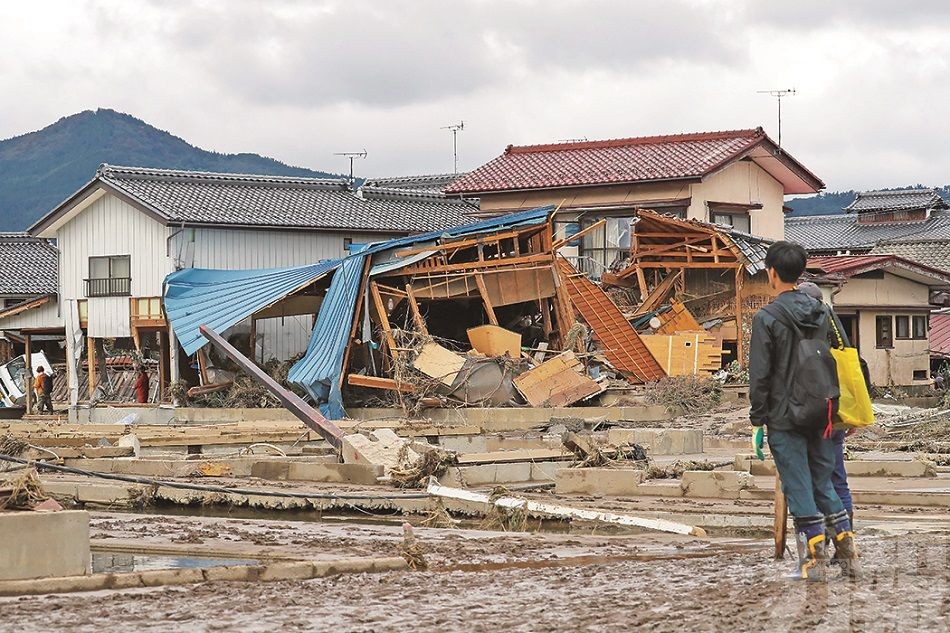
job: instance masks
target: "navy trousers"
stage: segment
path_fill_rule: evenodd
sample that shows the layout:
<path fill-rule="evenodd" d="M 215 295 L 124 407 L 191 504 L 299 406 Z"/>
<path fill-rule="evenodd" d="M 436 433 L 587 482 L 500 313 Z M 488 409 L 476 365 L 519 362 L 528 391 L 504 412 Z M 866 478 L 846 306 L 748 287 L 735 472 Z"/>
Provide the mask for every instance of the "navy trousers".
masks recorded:
<path fill-rule="evenodd" d="M 820 430 L 806 434 L 793 431 L 775 431 L 767 429 L 768 443 L 779 474 L 790 513 L 797 518 L 834 515 L 845 509 L 835 489 L 832 479 L 836 464 L 835 445 L 832 440 L 823 438 Z"/>
<path fill-rule="evenodd" d="M 853 510 L 853 503 L 851 493 L 848 484 L 846 471 L 844 463 L 844 454 L 845 430 L 839 430 L 834 432 L 832 439 L 835 450 L 835 467 L 832 476 L 832 484 L 845 509 L 850 512 Z"/>

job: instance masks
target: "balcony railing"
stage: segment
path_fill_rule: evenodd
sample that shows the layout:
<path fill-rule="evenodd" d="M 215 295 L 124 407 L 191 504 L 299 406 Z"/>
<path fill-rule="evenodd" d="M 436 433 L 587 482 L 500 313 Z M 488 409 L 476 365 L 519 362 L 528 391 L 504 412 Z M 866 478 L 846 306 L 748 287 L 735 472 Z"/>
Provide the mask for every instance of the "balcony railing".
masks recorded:
<path fill-rule="evenodd" d="M 129 296 L 131 293 L 131 278 L 96 278 L 85 280 L 85 297 L 93 297 Z"/>

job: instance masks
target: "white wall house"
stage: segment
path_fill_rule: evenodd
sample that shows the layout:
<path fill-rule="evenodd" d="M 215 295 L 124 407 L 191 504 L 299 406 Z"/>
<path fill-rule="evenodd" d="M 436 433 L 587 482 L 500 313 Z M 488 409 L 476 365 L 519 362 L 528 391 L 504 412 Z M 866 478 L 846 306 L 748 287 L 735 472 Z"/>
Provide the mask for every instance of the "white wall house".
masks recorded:
<path fill-rule="evenodd" d="M 57 323 L 64 333 L 81 330 L 87 341 L 159 335 L 165 380 L 176 380 L 179 348 L 165 320 L 161 305 L 164 277 L 181 268 L 250 269 L 298 266 L 343 256 L 352 245 L 464 224 L 473 208 L 469 203 L 429 192 L 368 187 L 354 192 L 346 180 L 223 174 L 109 166 L 101 166 L 94 179 L 29 229 L 35 237 L 55 240 L 59 251 L 57 301 Z M 256 358 L 286 358 L 307 349 L 313 314 L 264 319 L 256 325 Z M 67 347 L 75 346 L 79 336 L 66 336 Z M 6 326 L 0 314 L 0 330 Z"/>

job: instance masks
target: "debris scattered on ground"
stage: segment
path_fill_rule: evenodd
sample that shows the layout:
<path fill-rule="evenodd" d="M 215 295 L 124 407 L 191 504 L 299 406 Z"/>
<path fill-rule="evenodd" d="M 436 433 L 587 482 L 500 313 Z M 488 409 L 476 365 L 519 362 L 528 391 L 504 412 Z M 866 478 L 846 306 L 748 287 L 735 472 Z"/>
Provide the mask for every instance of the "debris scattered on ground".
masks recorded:
<path fill-rule="evenodd" d="M 718 406 L 722 400 L 722 386 L 717 380 L 695 376 L 675 376 L 662 379 L 648 386 L 647 395 L 648 402 L 664 406 L 671 414 L 681 411 L 687 414 L 706 413 Z"/>
<path fill-rule="evenodd" d="M 412 526 L 408 523 L 403 523 L 403 540 L 401 544 L 401 553 L 409 565 L 412 570 L 426 570 L 428 566 L 423 549 L 418 542 L 415 536 Z"/>
<path fill-rule="evenodd" d="M 441 449 L 433 446 L 424 451 L 420 456 L 407 466 L 391 468 L 389 474 L 392 484 L 399 488 L 424 488 L 431 476 L 438 478 L 445 474 L 450 467 L 458 463 L 458 453 Z"/>
<path fill-rule="evenodd" d="M 709 471 L 728 466 L 733 464 L 733 460 L 715 461 L 702 460 L 704 461 L 683 460 L 662 466 L 655 464 L 648 465 L 645 469 L 644 479 L 680 479 L 685 471 Z"/>
<path fill-rule="evenodd" d="M 479 529 L 494 530 L 522 532 L 527 528 L 528 515 L 523 506 L 509 508 L 503 507 L 495 503 L 500 498 L 510 496 L 510 491 L 504 486 L 495 486 L 488 495 L 489 507 L 479 525 Z"/>
<path fill-rule="evenodd" d="M 648 457 L 643 447 L 637 444 L 618 446 L 608 443 L 605 438 L 593 434 L 581 435 L 571 432 L 565 432 L 562 437 L 563 445 L 574 454 L 576 460 L 572 463 L 571 468 L 618 468 L 633 462 L 641 462 L 646 463 Z"/>
<path fill-rule="evenodd" d="M 37 505 L 51 498 L 46 494 L 38 477 L 36 469 L 30 468 L 0 483 L 0 511 L 7 510 L 31 510 Z"/>

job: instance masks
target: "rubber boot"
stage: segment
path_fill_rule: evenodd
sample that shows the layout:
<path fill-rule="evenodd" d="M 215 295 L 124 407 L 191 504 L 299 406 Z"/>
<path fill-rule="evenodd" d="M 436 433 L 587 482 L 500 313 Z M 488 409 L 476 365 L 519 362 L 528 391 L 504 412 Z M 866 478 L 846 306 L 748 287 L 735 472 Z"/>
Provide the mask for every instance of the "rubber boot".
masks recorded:
<path fill-rule="evenodd" d="M 861 577 L 861 571 L 855 539 L 849 511 L 842 511 L 825 519 L 832 537 L 835 549 L 834 557 L 840 567 L 842 578 L 857 579 Z"/>
<path fill-rule="evenodd" d="M 814 582 L 826 581 L 827 576 L 828 558 L 826 546 L 825 531 L 825 521 L 823 516 L 812 516 L 808 517 L 795 517 L 796 543 L 799 555 L 799 574 L 801 579 Z"/>

